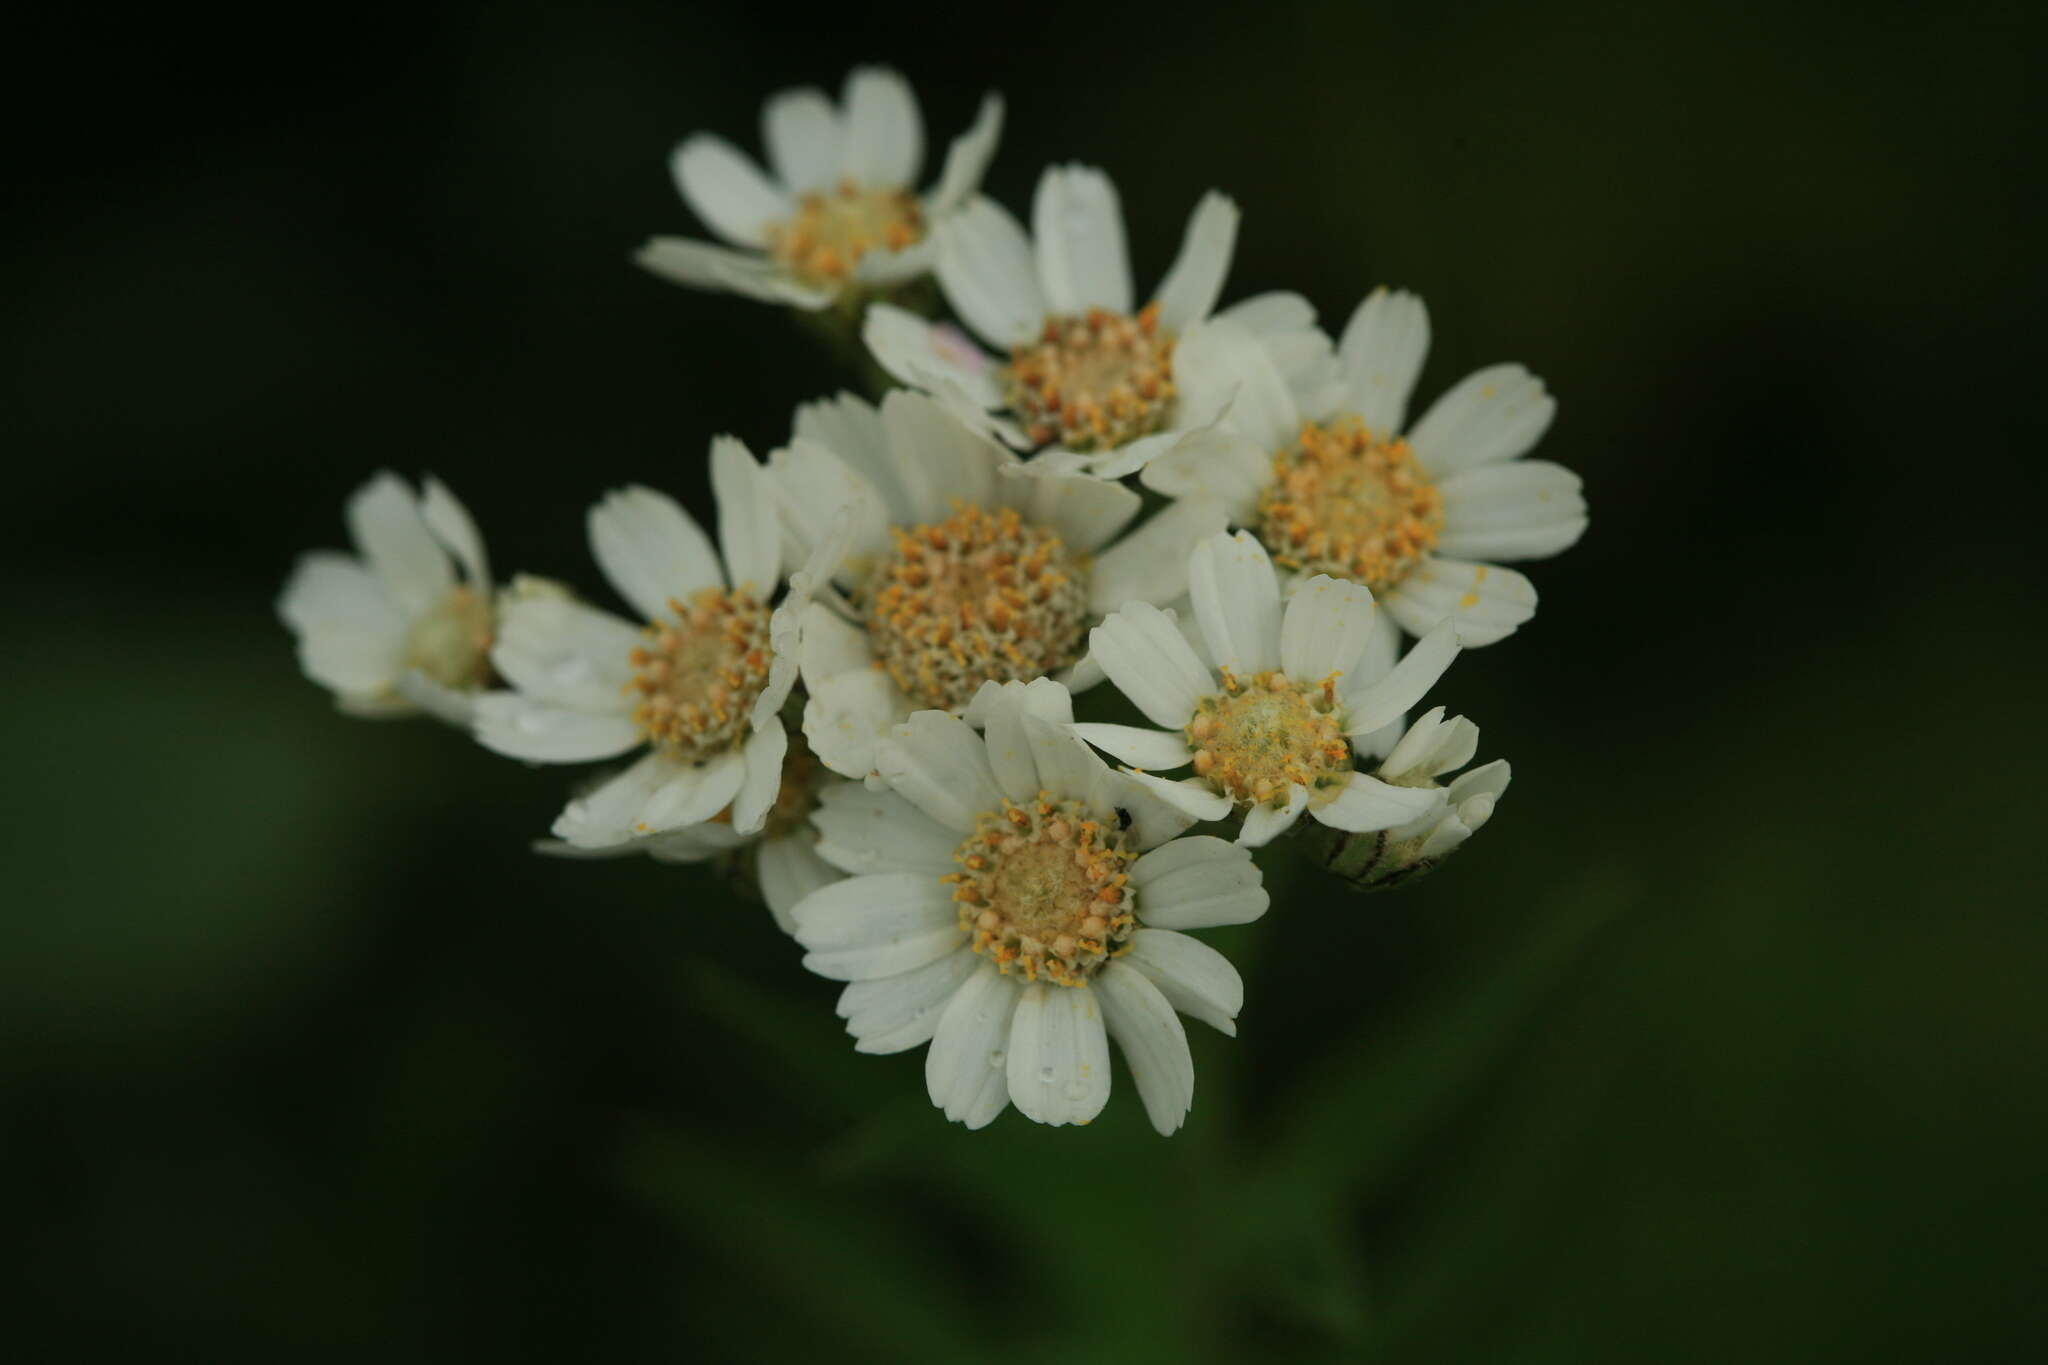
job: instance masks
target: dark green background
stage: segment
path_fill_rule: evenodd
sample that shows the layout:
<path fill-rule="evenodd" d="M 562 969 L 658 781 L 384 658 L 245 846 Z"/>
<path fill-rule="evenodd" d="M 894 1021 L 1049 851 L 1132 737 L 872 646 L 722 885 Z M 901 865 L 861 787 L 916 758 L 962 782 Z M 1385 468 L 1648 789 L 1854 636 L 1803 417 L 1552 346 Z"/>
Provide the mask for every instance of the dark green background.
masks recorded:
<path fill-rule="evenodd" d="M 2040 874 L 2042 614 L 2039 150 L 2022 133 L 2037 33 L 2019 5 L 1932 6 L 1892 17 L 1820 7 L 1295 6 L 893 10 L 831 26 L 792 7 L 494 5 L 124 16 L 22 34 L 19 85 L 5 259 L 7 896 L 0 956 L 0 1204 L 16 1255 L 8 1351 L 206 1360 L 1060 1359 L 2012 1361 L 2042 1349 L 2047 931 Z M 1220 936 L 1249 983 L 1239 1040 L 1197 1031 L 1198 1101 L 1182 1136 L 1156 1140 L 1125 1084 L 1091 1129 L 951 1128 L 924 1101 L 919 1056 L 861 1058 L 767 916 L 679 869 L 531 858 L 567 778 L 513 767 L 435 726 L 348 723 L 298 673 L 270 602 L 299 549 L 341 543 L 341 500 L 373 468 L 439 472 L 477 511 L 498 563 L 599 586 L 580 539 L 586 502 L 634 478 L 707 502 L 702 453 L 715 431 L 774 445 L 794 403 L 841 382 L 822 353 L 771 309 L 662 285 L 626 262 L 643 234 L 697 231 L 663 167 L 675 138 L 708 127 L 753 147 L 761 99 L 863 60 L 896 60 L 923 92 L 936 148 L 994 85 L 1011 103 L 991 191 L 1018 207 L 1049 159 L 1101 163 L 1122 187 L 1141 287 L 1159 277 L 1199 192 L 1224 187 L 1246 211 L 1231 293 L 1299 287 L 1336 323 L 1374 282 L 1418 288 L 1436 324 L 1425 395 L 1485 361 L 1524 360 L 1562 399 L 1544 454 L 1584 473 L 1595 519 L 1581 547 L 1534 572 L 1545 606 L 1521 637 L 1462 659 L 1439 690 L 1517 770 L 1499 817 L 1445 872 L 1405 893 L 1365 900 L 1282 879 L 1265 922 Z"/>

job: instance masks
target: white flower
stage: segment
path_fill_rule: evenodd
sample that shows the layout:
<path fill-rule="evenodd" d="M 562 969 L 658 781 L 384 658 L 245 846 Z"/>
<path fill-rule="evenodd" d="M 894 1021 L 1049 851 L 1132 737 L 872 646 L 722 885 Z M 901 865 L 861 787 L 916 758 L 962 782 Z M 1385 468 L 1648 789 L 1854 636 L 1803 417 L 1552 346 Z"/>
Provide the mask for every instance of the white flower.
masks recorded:
<path fill-rule="evenodd" d="M 1440 778 L 1469 762 L 1478 749 L 1479 729 L 1463 716 L 1446 718 L 1444 708 L 1438 706 L 1421 717 L 1408 729 L 1376 772 L 1382 780 L 1402 787 L 1441 792 L 1443 799 L 1430 811 L 1407 824 L 1333 843 L 1323 857 L 1325 867 L 1368 890 L 1390 886 L 1431 869 L 1488 821 L 1510 781 L 1510 767 L 1504 759 L 1484 764 L 1440 786 Z"/>
<path fill-rule="evenodd" d="M 380 717 L 425 711 L 456 724 L 467 724 L 473 695 L 491 682 L 489 655 L 494 631 L 494 594 L 482 539 L 466 509 L 443 485 L 429 476 L 418 495 L 394 473 L 382 472 L 361 487 L 347 502 L 346 517 L 358 555 L 321 551 L 302 556 L 277 603 L 278 613 L 297 637 L 300 665 L 309 677 L 333 692 L 342 711 Z"/>
<path fill-rule="evenodd" d="M 823 570 L 839 590 L 806 607 L 803 634 L 806 737 L 826 766 L 853 778 L 872 772 L 876 739 L 916 710 L 964 708 L 984 681 L 1056 676 L 1079 687 L 1100 678 L 1081 663 L 1087 626 L 1126 601 L 1169 602 L 1185 591 L 1188 549 L 1224 525 L 1222 508 L 1198 499 L 1170 505 L 1128 535 L 1121 534 L 1142 506 L 1139 493 L 1122 485 L 1021 460 L 923 395 L 898 390 L 878 410 L 851 395 L 806 405 L 797 412 L 793 439 L 768 462 L 795 557 L 812 556 L 828 536 L 843 535 L 846 549 Z"/>
<path fill-rule="evenodd" d="M 793 934 L 792 908 L 808 894 L 848 875 L 816 853 L 819 832 L 812 818 L 832 789 L 850 784 L 823 768 L 798 736 L 788 745 L 776 797 L 761 828 L 750 834 L 736 830 L 730 820 L 713 820 L 657 834 L 639 836 L 601 847 L 581 847 L 556 838 L 537 842 L 537 851 L 557 856 L 594 859 L 646 854 L 662 862 L 697 864 L 732 855 L 746 858 L 753 880 L 779 928 Z"/>
<path fill-rule="evenodd" d="M 1078 725 L 1078 734 L 1140 770 L 1132 775 L 1193 819 L 1216 820 L 1244 810 L 1239 843 L 1261 846 L 1292 825 L 1305 812 L 1326 826 L 1350 833 L 1403 827 L 1432 815 L 1444 799 L 1433 789 L 1398 786 L 1355 769 L 1354 754 L 1384 733 L 1442 674 L 1459 650 L 1454 626 L 1441 624 L 1391 668 L 1371 659 L 1375 608 L 1370 591 L 1356 583 L 1315 575 L 1283 602 L 1280 579 L 1257 539 L 1242 531 L 1217 535 L 1195 547 L 1190 565 L 1192 609 L 1205 650 L 1200 653 L 1166 613 L 1142 603 L 1129 603 L 1091 633 L 1091 655 L 1116 687 L 1162 730 L 1103 724 Z M 1191 766 L 1195 776 L 1172 782 L 1149 772 Z"/>
<path fill-rule="evenodd" d="M 572 601 L 518 602 L 505 609 L 492 662 L 515 690 L 487 695 L 477 702 L 477 737 L 495 751 L 536 762 L 565 763 L 608 759 L 645 745 L 647 754 L 606 782 L 569 803 L 552 828 L 556 837 L 580 848 L 606 848 L 723 818 L 741 836 L 761 830 L 780 788 L 788 740 L 779 713 L 796 680 L 800 619 L 812 576 L 797 572 L 781 605 L 770 608 L 781 578 L 775 511 L 762 471 L 738 441 L 726 436 L 712 442 L 711 466 L 724 568 L 708 537 L 672 498 L 640 486 L 616 492 L 590 510 L 588 526 L 593 554 L 616 590 L 648 624 L 643 629 L 606 612 Z"/>
<path fill-rule="evenodd" d="M 1189 402 L 1230 402 L 1226 422 L 1253 438 L 1250 446 L 1216 441 L 1167 453 L 1146 467 L 1141 477 L 1153 489 L 1179 496 L 1201 492 L 1225 500 L 1236 524 L 1254 527 L 1281 565 L 1305 574 L 1318 572 L 1365 582 L 1393 618 L 1413 636 L 1453 619 L 1468 647 L 1496 642 L 1532 616 L 1537 595 L 1526 577 L 1496 562 L 1551 556 L 1574 544 L 1588 525 L 1579 477 L 1554 463 L 1522 459 L 1548 428 L 1556 407 L 1538 379 L 1514 363 L 1483 368 L 1451 388 L 1412 429 L 1404 425 L 1408 401 L 1428 348 L 1429 325 L 1422 301 L 1411 293 L 1378 289 L 1353 314 L 1339 345 L 1340 380 L 1317 396 L 1272 365 L 1257 337 L 1224 324 L 1211 328 L 1210 342 L 1229 355 L 1212 370 L 1183 382 Z"/>
<path fill-rule="evenodd" d="M 895 285 L 927 273 L 932 263 L 931 230 L 976 191 L 997 144 L 1003 112 L 999 97 L 986 96 L 973 126 L 951 144 L 939 184 L 921 198 L 911 191 L 925 154 L 923 128 L 915 97 L 904 79 L 892 70 L 857 68 L 848 78 L 839 110 L 822 91 L 810 87 L 780 91 L 764 107 L 763 131 L 773 178 L 723 138 L 701 132 L 681 142 L 670 159 L 677 188 L 705 223 L 732 247 L 673 237 L 653 237 L 635 257 L 646 269 L 687 286 L 732 292 L 806 309 L 824 309 L 848 289 Z"/>
<path fill-rule="evenodd" d="M 899 381 L 926 390 L 1023 449 L 1054 443 L 1091 455 L 1062 457 L 1103 477 L 1122 477 L 1151 459 L 1211 427 L 1227 404 L 1228 375 L 1208 375 L 1218 356 L 1200 334 L 1216 305 L 1232 254 L 1240 211 L 1229 198 L 1212 191 L 1195 207 L 1179 255 L 1149 303 L 1135 311 L 1123 221 L 1114 185 L 1100 170 L 1071 165 L 1046 170 L 1034 198 L 1032 237 L 993 201 L 978 198 L 937 229 L 938 278 L 955 312 L 1002 356 L 999 360 L 962 345 L 957 335 L 898 309 L 877 305 L 868 312 L 863 334 L 876 360 Z M 1267 365 L 1319 389 L 1327 379 L 1329 342 L 1313 329 L 1314 312 L 1298 295 L 1268 294 L 1244 301 L 1220 314 L 1265 346 Z M 1189 402 L 1189 378 L 1203 391 L 1223 387 L 1220 401 Z M 976 415 L 1007 410 L 1008 421 Z"/>
<path fill-rule="evenodd" d="M 1058 683 L 988 684 L 973 702 L 986 735 L 942 711 L 920 711 L 878 747 L 884 791 L 851 785 L 830 791 L 816 816 L 822 856 L 855 874 L 806 898 L 792 913 L 807 968 L 848 985 L 837 1006 L 859 1051 L 890 1054 L 930 1041 L 925 1063 L 929 1094 L 949 1118 L 978 1129 L 1013 1102 L 1029 1119 L 1049 1124 L 1086 1123 L 1101 1111 L 1111 1088 L 1107 1039 L 1117 1039 L 1152 1124 L 1164 1135 L 1179 1128 L 1193 1098 L 1193 1062 L 1176 1009 L 1231 1034 L 1242 1002 L 1242 981 L 1225 958 L 1181 931 L 1247 922 L 1264 913 L 1268 897 L 1247 851 L 1211 837 L 1176 838 L 1189 820 L 1104 763 L 1072 734 L 1070 696 Z"/>

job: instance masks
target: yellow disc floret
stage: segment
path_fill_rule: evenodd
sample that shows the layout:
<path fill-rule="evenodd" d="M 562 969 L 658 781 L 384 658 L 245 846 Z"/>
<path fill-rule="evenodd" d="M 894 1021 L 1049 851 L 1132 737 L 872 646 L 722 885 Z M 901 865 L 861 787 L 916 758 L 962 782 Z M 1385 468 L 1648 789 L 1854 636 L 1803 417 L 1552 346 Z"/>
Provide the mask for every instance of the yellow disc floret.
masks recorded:
<path fill-rule="evenodd" d="M 1343 714 L 1336 695 L 1335 675 L 1317 684 L 1300 684 L 1279 671 L 1263 672 L 1241 682 L 1227 668 L 1223 673 L 1225 692 L 1202 698 L 1185 729 L 1196 774 L 1243 806 L 1263 804 L 1285 807 L 1295 784 L 1307 788 L 1312 801 L 1334 797 L 1352 772 L 1352 751 L 1343 732 Z"/>
<path fill-rule="evenodd" d="M 1328 424 L 1305 423 L 1296 444 L 1275 455 L 1273 477 L 1261 497 L 1256 518 L 1260 536 L 1278 563 L 1305 573 L 1321 573 L 1362 583 L 1377 593 L 1397 585 L 1436 544 L 1444 523 L 1442 496 L 1421 471 L 1405 438 L 1375 436 L 1356 418 L 1346 416 Z"/>
<path fill-rule="evenodd" d="M 1003 973 L 1064 986 L 1081 986 L 1122 949 L 1136 927 L 1134 889 L 1129 885 L 1128 868 L 1137 855 L 1116 823 L 1095 820 L 1077 800 L 1056 800 L 1042 791 L 1034 801 L 1018 804 L 1005 800 L 1001 809 L 982 813 L 975 829 L 954 855 L 962 870 L 944 879 L 955 884 L 960 923 L 974 951 L 990 958 Z"/>
<path fill-rule="evenodd" d="M 494 612 L 488 595 L 464 584 L 451 589 L 434 608 L 414 621 L 405 641 L 405 663 L 431 680 L 456 691 L 475 691 L 490 685 L 494 675 L 489 656 L 494 640 Z"/>
<path fill-rule="evenodd" d="M 1172 377 L 1173 336 L 1159 326 L 1156 302 L 1132 317 L 1094 308 L 1084 315 L 1047 317 L 1038 339 L 1015 347 L 1004 376 L 1009 407 L 1018 414 L 1034 444 L 1057 441 L 1073 450 L 1108 450 L 1163 427 L 1175 392 Z"/>
<path fill-rule="evenodd" d="M 794 217 L 767 227 L 769 252 L 799 278 L 815 284 L 844 285 L 864 257 L 874 250 L 901 250 L 923 239 L 926 229 L 918 199 L 903 189 L 867 189 L 850 180 L 842 180 L 834 189 L 802 194 Z"/>
<path fill-rule="evenodd" d="M 686 602 L 670 599 L 674 622 L 658 622 L 644 629 L 647 645 L 633 649 L 629 659 L 636 672 L 626 691 L 640 695 L 632 717 L 653 743 L 685 762 L 700 761 L 735 747 L 750 731 L 750 713 L 769 676 L 769 608 L 749 594 L 713 587 L 698 591 Z"/>
<path fill-rule="evenodd" d="M 1052 530 L 1023 520 L 1015 510 L 963 505 L 942 522 L 892 530 L 895 552 L 878 568 L 867 606 L 868 629 L 877 658 L 903 692 L 920 706 L 947 709 L 965 705 L 985 681 L 1030 680 L 1056 671 L 1078 658 L 1087 617 L 1086 572 Z"/>

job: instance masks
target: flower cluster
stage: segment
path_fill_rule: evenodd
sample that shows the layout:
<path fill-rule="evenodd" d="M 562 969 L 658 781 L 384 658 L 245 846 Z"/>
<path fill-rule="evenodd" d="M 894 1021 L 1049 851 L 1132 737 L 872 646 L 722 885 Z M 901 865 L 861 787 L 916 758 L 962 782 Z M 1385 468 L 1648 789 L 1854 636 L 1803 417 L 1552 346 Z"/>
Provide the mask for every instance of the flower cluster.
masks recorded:
<path fill-rule="evenodd" d="M 1299 294 L 1267 291 L 1221 306 L 1238 224 L 1237 204 L 1213 190 L 1196 203 L 1177 257 L 1149 296 L 1134 292 L 1117 190 L 1101 170 L 1057 165 L 1040 176 L 1027 226 L 977 190 L 998 140 L 1003 105 L 990 95 L 927 194 L 914 193 L 924 142 L 917 100 L 893 71 L 853 72 L 838 103 L 810 88 L 775 95 L 763 116 L 769 173 L 715 134 L 687 138 L 671 162 L 682 195 L 726 246 L 657 237 L 637 258 L 658 276 L 814 312 L 864 347 L 891 382 L 875 402 L 845 393 L 797 405 L 786 443 L 761 459 L 729 435 L 709 442 L 715 537 L 663 490 L 613 490 L 587 511 L 588 547 L 624 614 L 551 578 L 494 582 L 476 526 L 447 488 L 379 473 L 346 508 L 356 552 L 303 558 L 278 603 L 306 671 L 352 715 L 428 714 L 467 729 L 489 750 L 532 764 L 615 764 L 575 789 L 538 847 L 559 855 L 721 863 L 753 885 L 814 973 L 846 984 L 837 1008 L 860 1052 L 925 1049 L 929 1097 L 951 1119 L 979 1128 L 1011 1105 L 1042 1124 L 1088 1123 L 1108 1101 L 1112 1037 L 1154 1127 L 1171 1134 L 1190 1110 L 1195 1075 L 1182 1014 L 1233 1034 L 1244 986 L 1227 958 L 1189 932 L 1254 921 L 1269 908 L 1255 849 L 1293 850 L 1362 889 L 1395 885 L 1433 867 L 1488 820 L 1509 781 L 1505 761 L 1471 768 L 1479 731 L 1438 706 L 1409 721 L 1461 650 L 1500 642 L 1534 615 L 1535 588 L 1504 562 L 1555 555 L 1588 524 L 1576 476 L 1528 455 L 1555 413 L 1542 383 L 1516 364 L 1481 369 L 1408 420 L 1430 324 L 1413 293 L 1373 290 L 1332 340 Z M 925 314 L 940 296 L 965 328 Z"/>

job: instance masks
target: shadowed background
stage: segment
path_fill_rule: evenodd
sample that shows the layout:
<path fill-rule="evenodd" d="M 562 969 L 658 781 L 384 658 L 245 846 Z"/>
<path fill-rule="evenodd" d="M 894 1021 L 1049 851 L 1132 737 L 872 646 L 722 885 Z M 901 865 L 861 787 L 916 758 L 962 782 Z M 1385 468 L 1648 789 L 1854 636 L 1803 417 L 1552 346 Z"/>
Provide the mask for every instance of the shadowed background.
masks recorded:
<path fill-rule="evenodd" d="M 1996 4 L 1882 19 L 1793 4 L 1759 15 L 1653 8 L 1256 6 L 1213 14 L 1060 4 L 820 26 L 784 9 L 496 4 L 332 17 L 312 40 L 252 21 L 165 15 L 31 35 L 18 54 L 58 78 L 25 125 L 3 271 L 9 522 L 3 726 L 12 811 L 0 977 L 0 1196 L 18 1257 L 9 1337 L 68 1354 L 143 1347 L 178 1360 L 538 1360 L 817 1355 L 855 1359 L 2016 1360 L 2048 1342 L 2038 1242 L 2048 1203 L 2040 805 L 2040 383 L 2021 358 L 2040 314 L 2037 150 L 2021 133 L 2033 26 Z M 1436 332 L 1419 402 L 1483 362 L 1523 360 L 1562 402 L 1540 454 L 1583 473 L 1595 520 L 1578 549 L 1532 569 L 1545 605 L 1515 640 L 1464 656 L 1437 691 L 1517 773 L 1497 819 L 1443 871 L 1401 894 L 1360 899 L 1282 870 L 1265 922 L 1215 935 L 1248 978 L 1239 1040 L 1191 1027 L 1199 1089 L 1186 1132 L 1157 1140 L 1122 1073 L 1108 1111 L 1087 1130 L 949 1127 L 923 1097 L 921 1054 L 861 1058 L 765 913 L 695 871 L 530 857 L 570 774 L 519 768 L 434 725 L 347 722 L 298 673 L 271 601 L 299 550 L 343 543 L 342 500 L 376 467 L 440 474 L 477 513 L 496 562 L 604 592 L 581 540 L 585 504 L 634 479 L 708 506 L 703 452 L 717 431 L 775 446 L 795 404 L 846 380 L 775 310 L 656 282 L 626 260 L 649 232 L 700 233 L 664 170 L 672 142 L 702 127 L 754 149 L 763 98 L 873 60 L 898 63 L 923 95 L 931 164 L 989 86 L 1010 105 L 989 191 L 1019 210 L 1049 160 L 1100 163 L 1121 187 L 1140 289 L 1157 281 L 1202 190 L 1227 189 L 1246 211 L 1227 296 L 1298 287 L 1335 327 L 1375 282 L 1420 290 Z"/>

